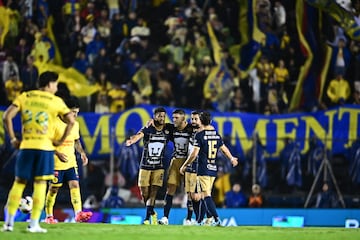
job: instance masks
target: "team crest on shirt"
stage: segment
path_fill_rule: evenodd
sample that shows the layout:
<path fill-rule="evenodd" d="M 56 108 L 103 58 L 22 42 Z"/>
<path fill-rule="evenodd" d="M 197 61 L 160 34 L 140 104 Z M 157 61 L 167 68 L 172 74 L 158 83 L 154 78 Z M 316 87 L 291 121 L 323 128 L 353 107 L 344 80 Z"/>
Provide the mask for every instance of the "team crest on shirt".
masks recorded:
<path fill-rule="evenodd" d="M 165 130 L 165 132 L 164 130 L 165 134 L 169 134 L 169 130 Z"/>

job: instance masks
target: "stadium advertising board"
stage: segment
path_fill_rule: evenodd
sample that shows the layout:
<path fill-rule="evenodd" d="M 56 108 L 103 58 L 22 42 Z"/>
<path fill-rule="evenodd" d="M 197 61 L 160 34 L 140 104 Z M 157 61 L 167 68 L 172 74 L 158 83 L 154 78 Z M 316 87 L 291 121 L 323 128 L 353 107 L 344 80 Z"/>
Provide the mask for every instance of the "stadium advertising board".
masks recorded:
<path fill-rule="evenodd" d="M 345 153 L 359 134 L 359 121 L 360 107 L 355 105 L 346 105 L 342 107 L 311 113 L 297 113 L 277 115 L 264 115 L 244 113 L 228 113 L 212 112 L 213 119 L 212 123 L 222 136 L 229 138 L 232 146 L 242 160 L 253 144 L 252 137 L 255 131 L 260 139 L 261 143 L 265 146 L 268 159 L 276 159 L 281 151 L 284 147 L 284 138 L 290 138 L 296 140 L 303 154 L 309 150 L 309 139 L 315 135 L 335 154 L 340 154 Z M 83 143 L 91 159 L 104 159 L 108 158 L 111 151 L 113 145 L 115 154 L 118 148 L 126 140 L 126 135 L 130 130 L 134 132 L 138 131 L 152 116 L 152 110 L 156 107 L 147 105 L 133 108 L 117 114 L 108 114 L 82 113 L 78 118 Z M 171 114 L 174 108 L 167 107 L 167 112 L 166 121 L 171 123 Z M 1 122 L 0 136 L 4 134 L 4 130 Z M 19 120 L 15 127 L 20 132 Z M 189 117 L 191 110 L 185 110 Z"/>

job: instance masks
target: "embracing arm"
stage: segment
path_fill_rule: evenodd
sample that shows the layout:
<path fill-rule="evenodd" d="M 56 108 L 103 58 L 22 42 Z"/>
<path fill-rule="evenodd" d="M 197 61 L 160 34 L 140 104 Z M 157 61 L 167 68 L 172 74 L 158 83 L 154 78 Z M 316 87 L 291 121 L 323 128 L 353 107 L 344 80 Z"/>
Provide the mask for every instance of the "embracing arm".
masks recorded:
<path fill-rule="evenodd" d="M 142 138 L 144 137 L 144 133 L 141 131 L 136 134 L 132 136 L 127 140 L 126 141 L 126 146 L 129 146 L 137 142 Z"/>
<path fill-rule="evenodd" d="M 232 155 L 228 148 L 224 143 L 220 148 L 220 149 L 224 154 L 231 162 L 233 167 L 237 166 L 238 164 L 238 159 Z"/>
<path fill-rule="evenodd" d="M 198 147 L 194 147 L 193 150 L 184 163 L 181 167 L 180 169 L 180 173 L 183 174 L 184 174 L 186 169 L 187 165 L 191 164 L 196 158 L 198 155 L 200 148 Z"/>

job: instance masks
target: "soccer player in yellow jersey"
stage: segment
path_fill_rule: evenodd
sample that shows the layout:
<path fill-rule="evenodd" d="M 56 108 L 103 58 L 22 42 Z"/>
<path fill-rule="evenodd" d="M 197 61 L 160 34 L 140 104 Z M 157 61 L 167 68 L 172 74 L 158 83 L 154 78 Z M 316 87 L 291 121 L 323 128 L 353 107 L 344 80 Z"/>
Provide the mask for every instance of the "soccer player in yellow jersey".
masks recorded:
<path fill-rule="evenodd" d="M 53 209 L 58 191 L 63 184 L 67 182 L 69 186 L 71 202 L 75 213 L 75 222 L 87 222 L 92 215 L 92 212 L 88 212 L 82 211 L 82 204 L 79 183 L 78 167 L 74 150 L 75 149 L 81 156 L 83 166 L 87 165 L 88 159 L 80 141 L 79 124 L 76 120 L 74 126 L 62 145 L 58 146 L 55 151 L 55 161 L 54 172 L 55 178 L 51 181 L 46 198 L 45 205 L 46 217 L 45 222 L 49 224 L 54 224 L 58 222 L 53 215 Z M 80 109 L 79 101 L 74 97 L 68 97 L 65 101 L 66 105 L 70 108 L 73 115 L 76 119 Z M 56 122 L 54 130 L 54 139 L 60 138 L 66 126 L 66 124 L 60 116 Z"/>
<path fill-rule="evenodd" d="M 6 110 L 3 116 L 4 125 L 14 147 L 19 148 L 16 161 L 15 170 L 15 179 L 8 195 L 6 207 L 6 218 L 2 230 L 10 232 L 13 231 L 15 215 L 18 208 L 21 197 L 28 181 L 33 181 L 33 206 L 27 231 L 33 233 L 44 233 L 48 231 L 40 227 L 39 220 L 44 205 L 48 180 L 52 180 L 54 176 L 54 154 L 55 146 L 61 145 L 69 134 L 74 124 L 75 120 L 73 114 L 70 114 L 70 110 L 65 104 L 62 99 L 54 95 L 57 90 L 58 73 L 47 71 L 39 75 L 38 84 L 39 89 L 25 92 L 18 96 Z M 52 139 L 52 133 L 53 125 L 56 120 L 58 115 L 62 116 L 66 125 L 61 137 L 56 140 Z M 22 129 L 22 140 L 16 139 L 12 120 L 19 112 L 21 113 Z"/>

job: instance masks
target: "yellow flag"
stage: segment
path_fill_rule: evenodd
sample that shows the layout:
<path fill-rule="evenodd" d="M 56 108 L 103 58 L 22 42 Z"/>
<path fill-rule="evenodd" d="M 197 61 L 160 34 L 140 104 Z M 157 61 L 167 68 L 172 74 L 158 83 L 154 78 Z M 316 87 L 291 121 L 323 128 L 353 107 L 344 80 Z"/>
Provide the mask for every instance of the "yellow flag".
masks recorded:
<path fill-rule="evenodd" d="M 89 83 L 85 76 L 72 67 L 68 68 L 63 67 L 58 65 L 47 63 L 43 63 L 35 62 L 36 67 L 37 67 L 40 74 L 45 71 L 53 71 L 59 74 L 59 82 L 62 82 L 66 84 L 71 94 L 72 95 L 78 97 L 84 97 L 89 96 L 96 92 L 100 90 L 100 86 L 97 84 L 93 85 L 89 85 Z"/>
<path fill-rule="evenodd" d="M 215 34 L 211 25 L 208 21 L 207 23 L 207 27 L 210 40 L 211 45 L 213 52 L 214 55 L 213 56 L 216 64 L 219 65 L 221 62 L 221 48 Z"/>
<path fill-rule="evenodd" d="M 52 16 L 51 15 L 48 19 L 46 28 L 47 30 L 47 35 L 50 39 L 52 42 L 55 49 L 54 64 L 62 65 L 62 59 L 61 54 L 58 47 L 56 40 L 56 39 L 53 32 L 52 27 L 54 23 L 54 20 Z"/>
<path fill-rule="evenodd" d="M 5 41 L 5 38 L 9 30 L 9 25 L 10 19 L 9 15 L 11 11 L 11 9 L 6 8 L 2 6 L 0 8 L 0 27 L 2 31 L 1 30 L 0 41 L 0 45 L 3 46 Z"/>

